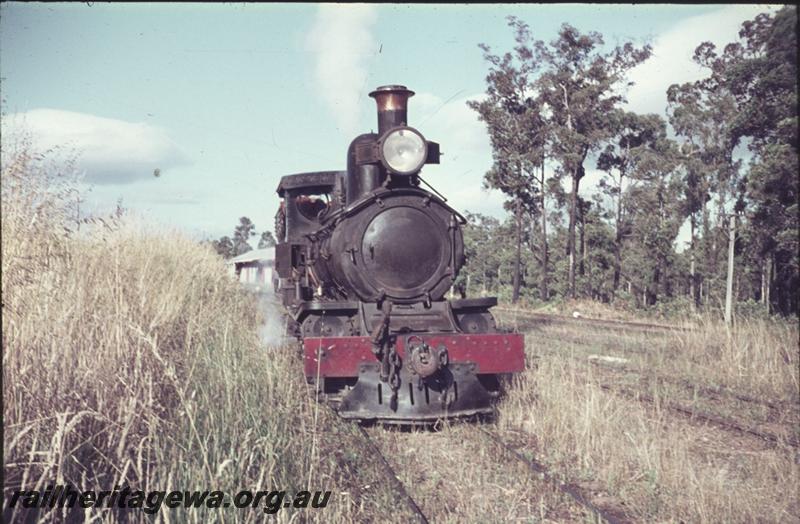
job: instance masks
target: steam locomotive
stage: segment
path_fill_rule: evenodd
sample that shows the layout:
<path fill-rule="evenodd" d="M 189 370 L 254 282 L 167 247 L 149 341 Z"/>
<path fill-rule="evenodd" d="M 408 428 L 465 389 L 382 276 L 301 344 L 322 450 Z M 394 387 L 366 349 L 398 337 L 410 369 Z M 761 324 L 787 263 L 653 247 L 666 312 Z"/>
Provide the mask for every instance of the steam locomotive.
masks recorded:
<path fill-rule="evenodd" d="M 400 85 L 381 86 L 369 94 L 377 102 L 378 132 L 363 134 L 353 139 L 347 151 L 347 170 L 303 173 L 283 176 L 276 191 L 281 200 L 276 219 L 276 291 L 288 313 L 292 331 L 302 343 L 305 376 L 344 418 L 399 423 L 434 421 L 438 419 L 491 413 L 493 400 L 500 395 L 502 376 L 524 370 L 523 335 L 499 333 L 489 309 L 498 302 L 495 297 L 449 300 L 445 298 L 465 260 L 462 230 L 466 220 L 435 192 L 424 189 L 420 172 L 424 165 L 440 163 L 439 143 L 427 140 L 419 131 L 407 125 L 407 105 L 413 92 Z"/>

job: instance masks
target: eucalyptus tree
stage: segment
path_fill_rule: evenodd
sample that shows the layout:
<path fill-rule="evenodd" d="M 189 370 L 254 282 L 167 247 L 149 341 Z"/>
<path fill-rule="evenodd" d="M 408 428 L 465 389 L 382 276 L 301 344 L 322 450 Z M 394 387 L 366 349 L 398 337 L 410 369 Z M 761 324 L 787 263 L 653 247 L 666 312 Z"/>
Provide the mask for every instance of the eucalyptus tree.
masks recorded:
<path fill-rule="evenodd" d="M 665 150 L 660 142 L 666 140 L 664 120 L 656 114 L 642 115 L 618 109 L 609 116 L 612 134 L 611 139 L 598 158 L 597 167 L 607 173 L 600 181 L 599 189 L 612 200 L 614 207 L 613 219 L 614 227 L 614 268 L 612 288 L 612 296 L 618 290 L 622 268 L 622 259 L 623 243 L 627 227 L 625 223 L 628 211 L 625 205 L 624 190 L 629 179 L 640 172 L 642 164 L 648 162 L 653 155 Z"/>
<path fill-rule="evenodd" d="M 668 113 L 671 125 L 682 142 L 687 208 L 691 226 L 691 254 L 695 254 L 697 250 L 696 226 L 698 213 L 702 226 L 702 241 L 703 261 L 700 278 L 695 273 L 691 278 L 696 290 L 697 281 L 705 282 L 706 294 L 712 291 L 718 276 L 720 266 L 718 262 L 725 243 L 717 241 L 727 222 L 724 217 L 729 211 L 729 202 L 737 186 L 740 162 L 734 159 L 734 151 L 739 141 L 732 128 L 733 120 L 736 113 L 736 104 L 732 93 L 709 77 L 700 80 L 679 85 L 675 84 L 668 89 Z M 701 44 L 695 51 L 694 60 L 702 65 L 703 61 L 702 55 L 708 44 Z M 716 195 L 716 216 L 713 216 L 709 205 Z"/>
<path fill-rule="evenodd" d="M 507 52 L 502 57 L 491 53 L 488 46 L 480 45 L 491 68 L 487 80 L 487 100 L 472 104 L 487 124 L 496 156 L 519 165 L 543 165 L 545 148 L 561 166 L 557 173 L 570 178 L 568 240 L 567 244 L 569 296 L 575 297 L 575 229 L 580 181 L 585 174 L 584 162 L 590 153 L 597 150 L 609 133 L 608 115 L 625 100 L 620 93 L 628 70 L 650 57 L 650 47 L 635 48 L 631 42 L 605 51 L 602 36 L 596 32 L 583 34 L 568 24 L 562 25 L 557 38 L 548 44 L 534 39 L 527 24 L 514 17 L 508 17 L 508 23 L 515 33 L 516 46 L 513 53 Z M 534 182 L 521 167 L 517 171 L 497 169 L 495 174 L 503 177 L 491 183 L 511 194 L 520 187 L 527 187 L 526 195 L 533 195 Z M 543 240 L 547 239 L 544 199 L 544 190 L 548 185 L 543 172 L 538 184 Z M 546 292 L 546 282 L 540 287 Z M 543 256 L 545 269 L 548 260 Z M 542 271 L 545 279 L 548 271 Z M 510 178 L 509 172 L 517 174 Z"/>
<path fill-rule="evenodd" d="M 597 151 L 612 132 L 608 116 L 625 100 L 621 93 L 628 71 L 648 58 L 651 52 L 649 44 L 638 49 L 630 42 L 605 51 L 602 35 L 596 32 L 581 33 L 569 24 L 563 24 L 556 39 L 547 44 L 538 40 L 527 60 L 543 64 L 543 70 L 536 83 L 542 102 L 547 108 L 549 128 L 552 134 L 552 153 L 561 165 L 561 171 L 570 181 L 568 238 L 567 242 L 569 295 L 574 298 L 576 293 L 575 282 L 575 230 L 580 182 L 585 175 L 584 163 L 590 153 Z"/>
<path fill-rule="evenodd" d="M 234 245 L 230 237 L 224 236 L 217 240 L 212 240 L 211 245 L 214 250 L 221 256 L 226 259 L 234 257 Z"/>
<path fill-rule="evenodd" d="M 235 228 L 233 238 L 233 251 L 234 257 L 252 250 L 252 248 L 248 242 L 251 237 L 255 235 L 255 226 L 251 220 L 247 217 L 240 217 L 239 223 Z"/>
<path fill-rule="evenodd" d="M 484 58 L 489 64 L 489 71 L 486 77 L 486 95 L 482 100 L 468 102 L 468 106 L 477 112 L 481 121 L 486 124 L 493 151 L 493 166 L 485 175 L 484 182 L 487 187 L 498 189 L 509 197 L 506 207 L 512 212 L 515 222 L 515 248 L 512 302 L 516 302 L 519 297 L 521 283 L 521 248 L 523 239 L 524 219 L 526 215 L 542 218 L 542 253 L 541 290 L 542 298 L 547 299 L 547 246 L 543 167 L 541 177 L 537 179 L 536 166 L 543 166 L 547 128 L 541 105 L 534 89 L 534 82 L 538 64 L 532 60 L 531 36 L 527 24 L 513 17 L 508 17 L 509 24 L 515 31 L 516 46 L 513 53 L 507 52 L 501 56 L 493 54 L 488 44 L 480 44 Z"/>
<path fill-rule="evenodd" d="M 681 226 L 685 220 L 685 202 L 682 194 L 684 182 L 679 169 L 680 159 L 676 143 L 667 137 L 665 121 L 655 115 L 650 115 L 651 131 L 650 141 L 636 152 L 636 160 L 630 172 L 632 183 L 628 190 L 632 243 L 639 246 L 640 257 L 639 271 L 643 276 L 641 284 L 645 291 L 645 300 L 648 305 L 655 304 L 661 292 L 669 288 L 667 281 L 668 270 L 673 264 L 675 255 L 674 244 Z"/>
<path fill-rule="evenodd" d="M 762 257 L 763 298 L 783 313 L 798 310 L 798 228 L 797 35 L 797 15 L 795 6 L 786 6 L 773 15 L 763 13 L 743 23 L 738 42 L 729 43 L 720 54 L 710 42 L 701 43 L 694 52 L 694 60 L 708 70 L 708 76 L 697 82 L 671 87 L 668 93 L 670 104 L 670 121 L 684 141 L 686 156 L 702 164 L 707 180 L 687 161 L 687 173 L 695 175 L 694 184 L 686 184 L 708 194 L 693 195 L 688 207 L 704 207 L 711 194 L 717 194 L 719 214 L 731 209 L 751 222 L 752 237 Z M 742 179 L 738 176 L 739 164 L 732 159 L 732 151 L 741 142 L 747 143 L 751 156 L 749 170 Z M 717 249 L 705 238 L 706 252 L 714 270 Z M 704 236 L 708 236 L 708 212 L 703 212 Z M 732 206 L 725 201 L 736 193 L 737 200 Z"/>
<path fill-rule="evenodd" d="M 265 249 L 263 248 L 273 247 L 276 245 L 276 241 L 271 231 L 267 230 L 262 233 L 259 239 L 258 246 L 259 249 Z"/>
<path fill-rule="evenodd" d="M 740 42 L 729 43 L 719 55 L 713 45 L 705 43 L 696 52 L 701 62 L 710 72 L 709 84 L 714 88 L 724 88 L 736 98 L 736 110 L 732 119 L 731 132 L 735 139 L 744 138 L 752 155 L 746 179 L 740 186 L 745 194 L 738 208 L 747 212 L 757 248 L 763 261 L 764 300 L 782 313 L 798 312 L 798 286 L 800 282 L 798 231 L 798 167 L 798 102 L 797 87 L 798 69 L 797 42 L 798 20 L 796 6 L 786 6 L 773 15 L 763 13 L 744 23 L 739 34 Z"/>
<path fill-rule="evenodd" d="M 500 234 L 500 221 L 493 217 L 480 214 L 467 212 L 465 215 L 467 222 L 464 232 L 465 255 L 467 261 L 458 278 L 463 279 L 464 290 L 468 292 L 471 286 L 480 286 L 481 294 L 492 292 L 498 280 L 501 254 L 508 249 L 506 238 Z"/>

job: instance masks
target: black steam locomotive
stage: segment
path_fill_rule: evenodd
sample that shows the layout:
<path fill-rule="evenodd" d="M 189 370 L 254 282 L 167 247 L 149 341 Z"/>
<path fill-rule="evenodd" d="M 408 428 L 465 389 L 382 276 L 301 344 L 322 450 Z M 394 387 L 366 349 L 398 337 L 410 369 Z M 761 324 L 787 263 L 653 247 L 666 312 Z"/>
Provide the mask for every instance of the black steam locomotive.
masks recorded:
<path fill-rule="evenodd" d="M 324 171 L 283 176 L 276 191 L 282 199 L 276 219 L 276 290 L 291 319 L 291 330 L 302 341 L 305 375 L 345 418 L 394 422 L 430 421 L 445 417 L 484 414 L 492 411 L 492 399 L 499 395 L 499 376 L 521 371 L 525 365 L 522 335 L 497 333 L 489 308 L 496 304 L 496 298 L 444 299 L 465 261 L 462 230 L 465 219 L 434 192 L 422 189 L 419 173 L 425 164 L 440 163 L 439 145 L 407 125 L 407 102 L 414 93 L 399 85 L 380 87 L 370 94 L 378 104 L 378 133 L 361 134 L 348 147 L 346 171 Z"/>

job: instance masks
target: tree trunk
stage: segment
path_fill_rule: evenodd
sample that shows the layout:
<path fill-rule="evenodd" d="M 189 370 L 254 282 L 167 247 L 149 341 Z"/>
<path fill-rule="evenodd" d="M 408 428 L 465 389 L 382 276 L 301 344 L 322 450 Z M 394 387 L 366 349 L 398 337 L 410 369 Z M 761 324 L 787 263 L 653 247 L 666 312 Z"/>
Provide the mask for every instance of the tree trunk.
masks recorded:
<path fill-rule="evenodd" d="M 652 285 L 645 288 L 645 300 L 646 305 L 651 306 L 655 305 L 657 301 L 658 291 L 661 283 L 662 263 L 659 259 L 654 270 L 652 280 Z"/>
<path fill-rule="evenodd" d="M 730 219 L 729 232 L 728 261 L 726 284 L 725 315 L 725 321 L 729 326 L 732 322 L 733 308 L 733 290 L 734 268 L 735 228 L 735 215 L 731 215 Z"/>
<path fill-rule="evenodd" d="M 700 303 L 707 302 L 711 294 L 714 276 L 710 269 L 713 262 L 713 251 L 715 248 L 711 232 L 710 213 L 708 209 L 707 203 L 704 202 L 702 206 L 702 223 L 703 235 L 702 239 L 703 255 L 701 267 L 697 275 L 701 285 L 700 292 Z"/>
<path fill-rule="evenodd" d="M 622 187 L 624 174 L 621 171 L 618 186 L 618 198 L 615 225 L 615 252 L 614 250 L 615 262 L 612 295 L 615 295 L 619 285 L 621 269 L 622 233 L 621 228 L 622 206 Z"/>
<path fill-rule="evenodd" d="M 628 160 L 630 156 L 630 145 L 629 142 L 626 146 L 624 160 L 619 169 L 620 173 L 619 175 L 617 199 L 617 207 L 615 221 L 615 245 L 614 254 L 615 258 L 614 277 L 612 291 L 612 296 L 615 296 L 618 289 L 621 269 L 622 233 L 621 229 L 622 217 L 623 182 Z"/>
<path fill-rule="evenodd" d="M 575 280 L 575 225 L 577 198 L 580 180 L 584 173 L 583 162 L 587 152 L 584 151 L 579 162 L 577 162 L 572 173 L 572 188 L 570 202 L 570 207 L 568 237 L 567 248 L 569 260 L 568 273 L 568 282 L 569 296 L 574 299 L 576 297 Z M 566 126 L 571 133 L 573 129 L 572 118 L 569 102 L 569 94 L 565 85 L 560 84 L 563 94 L 563 98 L 566 117 Z"/>
<path fill-rule="evenodd" d="M 542 243 L 541 271 L 540 290 L 540 299 L 546 302 L 549 298 L 548 281 L 548 264 L 549 252 L 547 234 L 546 201 L 545 196 L 546 187 L 545 186 L 546 181 L 545 172 L 545 158 L 543 154 L 541 168 L 541 221 Z"/>
<path fill-rule="evenodd" d="M 575 236 L 577 203 L 577 199 L 580 181 L 583 175 L 584 171 L 582 163 L 577 166 L 572 176 L 572 185 L 570 201 L 568 239 L 567 247 L 569 259 L 568 276 L 568 285 L 570 298 L 576 298 L 575 275 Z"/>
<path fill-rule="evenodd" d="M 696 272 L 696 241 L 695 232 L 696 226 L 694 213 L 692 213 L 690 217 L 690 291 L 692 308 L 693 312 L 700 304 L 699 290 Z"/>
<path fill-rule="evenodd" d="M 767 277 L 766 296 L 767 312 L 771 314 L 774 309 L 772 305 L 772 284 L 774 276 L 775 268 L 774 254 L 770 254 L 768 260 L 768 264 L 767 268 L 768 270 Z"/>
<path fill-rule="evenodd" d="M 580 256 L 579 266 L 578 271 L 581 276 L 585 276 L 585 265 L 587 253 L 586 246 L 586 236 L 585 231 L 586 227 L 585 218 L 582 212 L 579 219 Z"/>
<path fill-rule="evenodd" d="M 591 268 L 589 265 L 589 259 L 588 236 L 586 232 L 586 228 L 585 217 L 582 221 L 581 234 L 582 253 L 580 273 L 584 277 L 588 272 L 588 276 L 586 279 L 586 287 L 585 285 L 586 292 L 590 297 L 593 296 L 593 292 L 591 274 Z"/>
<path fill-rule="evenodd" d="M 521 275 L 521 263 L 522 219 L 522 211 L 521 200 L 518 196 L 516 200 L 515 216 L 516 226 L 516 247 L 514 263 L 513 286 L 512 303 L 516 304 L 519 298 Z"/>

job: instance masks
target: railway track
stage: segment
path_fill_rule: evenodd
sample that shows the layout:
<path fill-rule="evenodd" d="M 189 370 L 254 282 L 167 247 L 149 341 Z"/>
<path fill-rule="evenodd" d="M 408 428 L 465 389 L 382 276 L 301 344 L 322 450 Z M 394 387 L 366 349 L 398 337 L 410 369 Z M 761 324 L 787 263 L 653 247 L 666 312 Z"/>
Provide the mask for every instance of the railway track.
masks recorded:
<path fill-rule="evenodd" d="M 408 492 L 395 471 L 363 426 L 358 425 L 359 432 L 367 443 L 370 450 L 377 459 L 387 478 L 392 484 L 396 492 L 403 500 L 409 509 L 416 517 L 418 522 L 428 524 L 428 519 L 422 511 L 417 503 Z"/>
<path fill-rule="evenodd" d="M 592 515 L 595 521 L 611 524 L 621 524 L 629 522 L 628 518 L 613 511 L 599 507 L 591 501 L 589 496 L 578 486 L 572 483 L 560 481 L 546 466 L 534 458 L 530 458 L 515 448 L 494 432 L 487 429 L 480 423 L 469 422 L 475 424 L 475 428 L 498 448 L 504 451 L 504 456 L 508 456 L 523 465 L 531 479 L 543 482 L 566 497 L 578 506 Z M 359 424 L 359 431 L 367 443 L 371 453 L 375 456 L 385 475 L 407 507 L 415 516 L 417 521 L 427 523 L 429 519 L 403 484 L 399 476 L 370 434 Z"/>
<path fill-rule="evenodd" d="M 687 380 L 677 379 L 651 373 L 647 376 L 653 379 L 656 383 L 667 384 L 683 388 L 693 393 L 711 400 L 720 400 L 725 398 L 742 402 L 748 404 L 752 404 L 773 411 L 778 411 L 795 408 L 791 403 L 784 401 L 774 401 L 752 397 L 735 392 L 727 388 L 722 386 L 715 388 L 708 387 L 692 383 Z M 605 370 L 626 372 L 637 375 L 643 378 L 646 376 L 633 369 L 620 364 L 617 368 L 603 367 Z M 592 364 L 596 366 L 603 366 L 600 362 L 592 361 Z"/>
<path fill-rule="evenodd" d="M 794 436 L 782 436 L 750 427 L 730 418 L 697 410 L 667 399 L 657 399 L 647 393 L 622 386 L 599 382 L 598 386 L 605 391 L 628 399 L 653 405 L 658 404 L 680 416 L 707 423 L 726 431 L 758 438 L 776 445 L 784 444 L 796 448 L 800 448 L 800 439 Z M 678 381 L 654 374 L 655 380 L 692 390 L 697 393 L 710 399 L 718 398 L 722 396 L 763 407 L 774 412 L 793 407 L 780 402 L 775 402 L 733 392 L 726 388 L 714 389 L 689 383 L 685 381 Z M 636 374 L 641 374 L 622 365 L 615 368 L 603 366 L 602 369 L 607 372 L 625 371 Z M 524 326 L 536 325 L 538 320 L 526 318 L 523 322 Z M 590 347 L 590 343 L 578 340 L 569 340 L 578 345 Z M 558 337 L 539 334 L 540 338 L 552 340 L 562 340 Z M 567 356 L 571 359 L 583 364 L 584 360 L 578 357 Z"/>
<path fill-rule="evenodd" d="M 626 518 L 615 513 L 599 507 L 593 503 L 580 487 L 574 484 L 562 482 L 553 475 L 546 466 L 534 458 L 530 458 L 511 446 L 495 433 L 482 426 L 478 426 L 479 431 L 522 463 L 536 476 L 567 496 L 579 505 L 593 514 L 596 518 L 609 524 L 619 524 L 629 522 Z"/>
<path fill-rule="evenodd" d="M 675 413 L 688 418 L 708 423 L 727 431 L 752 436 L 776 444 L 785 444 L 796 448 L 800 447 L 800 441 L 795 437 L 788 436 L 784 437 L 768 432 L 762 431 L 749 427 L 729 418 L 697 411 L 666 399 L 658 400 L 651 395 L 642 392 L 602 383 L 597 384 L 603 390 L 625 398 L 653 405 L 659 404 L 663 407 Z"/>
<path fill-rule="evenodd" d="M 623 372 L 642 377 L 647 377 L 659 383 L 668 384 L 685 389 L 695 394 L 714 400 L 734 400 L 764 408 L 774 412 L 790 409 L 797 408 L 797 404 L 784 400 L 771 400 L 759 398 L 737 392 L 725 386 L 718 386 L 712 387 L 694 383 L 684 379 L 679 379 L 651 372 L 645 373 L 620 363 L 615 363 L 612 367 L 599 361 L 590 361 L 594 365 L 615 372 Z M 557 354 L 553 351 L 540 349 L 539 353 L 562 358 L 570 358 L 583 364 L 584 359 L 577 356 L 568 356 L 561 354 Z M 563 342 L 563 338 L 547 335 L 540 335 L 540 339 Z M 587 342 L 571 339 L 569 342 L 586 347 L 592 346 Z"/>
<path fill-rule="evenodd" d="M 597 386 L 604 391 L 627 399 L 652 405 L 658 405 L 683 417 L 698 421 L 705 422 L 727 431 L 758 438 L 776 445 L 784 444 L 796 448 L 800 448 L 800 439 L 794 436 L 783 436 L 749 427 L 731 418 L 697 410 L 665 398 L 658 399 L 651 395 L 640 390 L 633 389 L 617 384 L 598 382 Z M 567 358 L 582 364 L 586 363 L 580 358 L 567 356 Z M 610 372 L 609 368 L 602 368 L 606 372 Z"/>
<path fill-rule="evenodd" d="M 517 310 L 511 308 L 495 307 L 491 311 L 511 316 L 517 319 L 521 318 L 534 321 L 540 324 L 566 324 L 592 326 L 624 330 L 624 329 L 651 332 L 693 332 L 695 328 L 689 327 L 651 323 L 634 322 L 583 317 L 576 318 L 560 315 L 543 314 Z"/>
<path fill-rule="evenodd" d="M 716 399 L 723 397 L 758 406 L 774 411 L 796 408 L 796 404 L 787 401 L 762 399 L 734 391 L 724 386 L 711 387 L 693 383 L 686 380 L 674 379 L 663 375 L 648 373 L 648 375 L 657 381 L 681 387 L 696 393 L 707 398 Z M 538 339 L 562 342 L 566 341 L 580 346 L 591 347 L 593 343 L 573 337 L 564 337 L 537 333 Z M 617 364 L 612 368 L 606 368 L 644 376 L 641 372 L 621 364 Z M 625 353 L 633 352 L 638 355 L 642 352 L 624 349 Z M 522 324 L 522 329 L 529 327 L 533 324 Z M 597 365 L 602 365 L 598 362 L 593 363 Z M 571 357 L 577 360 L 581 360 L 576 357 Z"/>

